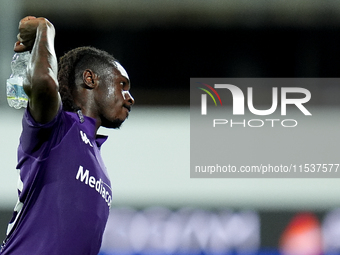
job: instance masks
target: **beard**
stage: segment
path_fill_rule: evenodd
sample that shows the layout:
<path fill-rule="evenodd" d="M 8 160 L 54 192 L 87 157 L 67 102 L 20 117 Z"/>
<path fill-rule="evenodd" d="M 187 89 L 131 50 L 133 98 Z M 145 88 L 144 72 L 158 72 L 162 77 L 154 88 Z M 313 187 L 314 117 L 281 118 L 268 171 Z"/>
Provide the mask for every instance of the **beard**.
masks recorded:
<path fill-rule="evenodd" d="M 125 120 L 122 120 L 117 118 L 115 119 L 111 121 L 110 121 L 106 119 L 102 119 L 102 125 L 100 125 L 106 128 L 119 129 Z"/>

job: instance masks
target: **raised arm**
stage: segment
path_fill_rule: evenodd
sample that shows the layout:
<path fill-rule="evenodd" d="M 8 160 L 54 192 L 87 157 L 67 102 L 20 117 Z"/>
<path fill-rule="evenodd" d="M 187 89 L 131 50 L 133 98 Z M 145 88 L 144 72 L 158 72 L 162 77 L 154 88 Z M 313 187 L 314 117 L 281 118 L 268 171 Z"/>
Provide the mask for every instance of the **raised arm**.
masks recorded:
<path fill-rule="evenodd" d="M 52 120 L 57 113 L 60 106 L 61 101 L 58 89 L 57 72 L 58 67 L 54 47 L 55 28 L 47 19 L 28 16 L 21 20 L 19 24 L 19 29 L 18 40 L 13 48 L 15 52 L 31 51 L 32 56 L 29 65 L 28 63 L 27 79 L 24 83 L 24 89 L 29 99 L 29 111 L 35 120 L 40 123 L 46 123 Z"/>

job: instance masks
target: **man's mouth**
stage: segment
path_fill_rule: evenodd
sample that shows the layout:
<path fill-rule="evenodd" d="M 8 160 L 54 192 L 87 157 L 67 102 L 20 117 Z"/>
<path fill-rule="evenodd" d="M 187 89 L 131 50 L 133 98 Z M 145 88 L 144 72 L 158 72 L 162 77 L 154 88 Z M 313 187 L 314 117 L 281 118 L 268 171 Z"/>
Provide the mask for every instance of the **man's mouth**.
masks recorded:
<path fill-rule="evenodd" d="M 125 107 L 130 113 L 131 109 L 131 106 L 127 105 L 123 105 L 124 109 Z"/>

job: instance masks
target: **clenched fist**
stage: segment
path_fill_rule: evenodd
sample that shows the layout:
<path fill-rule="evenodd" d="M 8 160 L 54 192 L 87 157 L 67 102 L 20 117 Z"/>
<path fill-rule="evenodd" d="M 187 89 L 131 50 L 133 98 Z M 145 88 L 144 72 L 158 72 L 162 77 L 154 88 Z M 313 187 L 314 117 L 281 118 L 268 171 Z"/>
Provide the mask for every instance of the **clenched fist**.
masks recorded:
<path fill-rule="evenodd" d="M 14 50 L 15 52 L 19 52 L 30 51 L 32 48 L 34 44 L 37 34 L 37 30 L 40 28 L 48 27 L 53 29 L 54 32 L 54 28 L 51 22 L 50 22 L 45 18 L 41 17 L 37 18 L 33 16 L 28 16 L 24 18 L 19 22 L 19 33 L 17 36 L 18 41 L 15 43 Z"/>

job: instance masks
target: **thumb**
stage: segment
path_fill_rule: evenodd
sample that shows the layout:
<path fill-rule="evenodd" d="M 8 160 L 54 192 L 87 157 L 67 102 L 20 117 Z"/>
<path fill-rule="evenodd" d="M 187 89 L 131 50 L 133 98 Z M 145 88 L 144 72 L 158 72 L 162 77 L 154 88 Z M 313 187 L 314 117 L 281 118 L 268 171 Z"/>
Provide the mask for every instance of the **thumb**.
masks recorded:
<path fill-rule="evenodd" d="M 17 41 L 14 46 L 14 51 L 17 52 L 22 52 L 26 51 L 26 49 L 27 47 L 18 41 Z"/>

